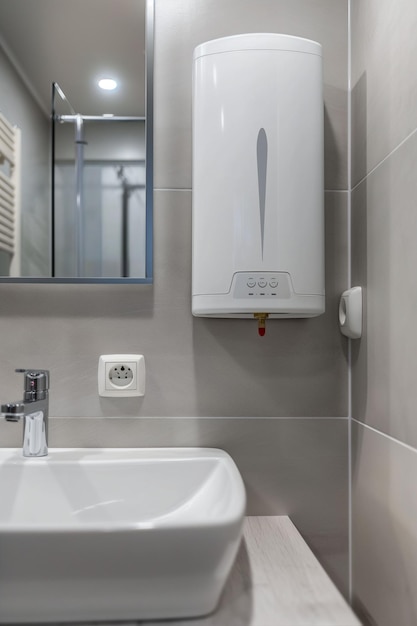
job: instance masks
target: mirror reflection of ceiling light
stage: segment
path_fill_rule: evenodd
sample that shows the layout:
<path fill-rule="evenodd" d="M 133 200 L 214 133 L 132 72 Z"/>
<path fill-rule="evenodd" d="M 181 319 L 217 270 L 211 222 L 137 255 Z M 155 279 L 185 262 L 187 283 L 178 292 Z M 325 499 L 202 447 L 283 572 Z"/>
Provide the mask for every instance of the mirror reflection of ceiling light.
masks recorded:
<path fill-rule="evenodd" d="M 112 90 L 116 89 L 117 85 L 117 83 L 114 79 L 108 78 L 104 78 L 100 80 L 99 80 L 98 84 L 101 89 L 106 90 Z"/>

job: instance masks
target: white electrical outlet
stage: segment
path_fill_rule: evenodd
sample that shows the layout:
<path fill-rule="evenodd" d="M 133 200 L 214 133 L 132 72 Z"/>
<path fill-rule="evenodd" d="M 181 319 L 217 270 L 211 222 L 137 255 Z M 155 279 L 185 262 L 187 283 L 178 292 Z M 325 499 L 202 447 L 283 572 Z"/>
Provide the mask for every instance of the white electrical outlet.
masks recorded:
<path fill-rule="evenodd" d="M 143 355 L 127 354 L 116 354 L 114 355 L 101 355 L 99 359 L 98 370 L 98 391 L 100 396 L 124 397 L 135 396 L 143 396 L 145 393 L 145 363 Z"/>

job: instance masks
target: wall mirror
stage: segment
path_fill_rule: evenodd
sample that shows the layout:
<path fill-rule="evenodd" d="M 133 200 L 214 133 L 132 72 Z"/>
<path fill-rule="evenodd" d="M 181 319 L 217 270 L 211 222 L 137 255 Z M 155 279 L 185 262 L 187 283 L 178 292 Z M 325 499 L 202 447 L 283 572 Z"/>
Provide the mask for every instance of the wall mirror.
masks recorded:
<path fill-rule="evenodd" d="M 153 46 L 154 0 L 0 0 L 0 282 L 119 282 L 152 283 L 153 116 Z M 99 85 L 102 79 L 112 79 L 115 83 Z"/>

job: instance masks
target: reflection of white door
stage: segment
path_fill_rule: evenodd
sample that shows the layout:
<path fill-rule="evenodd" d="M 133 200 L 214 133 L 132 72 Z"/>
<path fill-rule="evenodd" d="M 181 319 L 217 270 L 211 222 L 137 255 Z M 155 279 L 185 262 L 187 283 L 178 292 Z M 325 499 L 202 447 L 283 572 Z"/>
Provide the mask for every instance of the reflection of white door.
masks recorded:
<path fill-rule="evenodd" d="M 127 246 L 128 254 L 129 277 L 145 277 L 146 206 L 145 189 L 145 165 L 141 163 L 91 163 L 85 162 L 83 174 L 84 182 L 84 198 L 83 221 L 85 246 L 83 277 L 122 277 L 123 245 Z M 56 276 L 75 276 L 76 261 L 75 256 L 75 203 L 74 166 L 70 163 L 59 163 L 56 167 L 55 220 L 55 244 Z M 123 181 L 127 185 L 128 227 L 127 241 L 123 242 L 122 231 L 123 207 Z M 118 173 L 123 165 L 123 180 Z"/>
<path fill-rule="evenodd" d="M 4 276 L 21 276 L 21 208 L 20 204 L 21 194 L 21 130 L 13 125 L 0 113 L 0 237 L 0 274 Z"/>

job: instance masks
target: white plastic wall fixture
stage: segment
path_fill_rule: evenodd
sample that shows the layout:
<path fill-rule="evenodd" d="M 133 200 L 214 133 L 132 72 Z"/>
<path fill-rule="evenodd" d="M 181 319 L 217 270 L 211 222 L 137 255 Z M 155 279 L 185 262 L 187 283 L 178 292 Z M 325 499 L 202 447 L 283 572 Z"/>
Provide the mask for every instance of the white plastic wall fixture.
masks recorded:
<path fill-rule="evenodd" d="M 362 289 L 359 285 L 343 292 L 339 304 L 339 325 L 342 334 L 352 339 L 359 339 L 362 335 Z"/>
<path fill-rule="evenodd" d="M 100 355 L 98 366 L 98 392 L 100 396 L 109 397 L 120 397 L 145 396 L 145 360 L 143 355 L 133 354 L 110 354 L 110 355 Z"/>
<path fill-rule="evenodd" d="M 247 34 L 205 42 L 195 49 L 193 68 L 193 202 L 192 311 L 195 316 L 230 317 L 252 317 L 257 312 L 265 312 L 271 317 L 308 317 L 323 314 L 325 306 L 324 270 L 323 139 L 322 51 L 319 43 L 298 37 L 274 34 Z"/>

